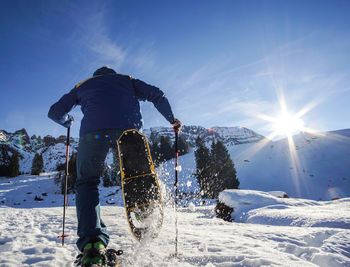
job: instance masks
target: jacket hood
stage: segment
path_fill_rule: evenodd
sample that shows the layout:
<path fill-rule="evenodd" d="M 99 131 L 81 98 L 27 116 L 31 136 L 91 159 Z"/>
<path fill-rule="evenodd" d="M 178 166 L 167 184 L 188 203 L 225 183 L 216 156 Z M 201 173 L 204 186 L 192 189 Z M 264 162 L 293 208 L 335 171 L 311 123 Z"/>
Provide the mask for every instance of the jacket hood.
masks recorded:
<path fill-rule="evenodd" d="M 93 76 L 100 75 L 116 74 L 116 72 L 112 69 L 107 66 L 104 66 L 96 70 L 93 74 Z"/>

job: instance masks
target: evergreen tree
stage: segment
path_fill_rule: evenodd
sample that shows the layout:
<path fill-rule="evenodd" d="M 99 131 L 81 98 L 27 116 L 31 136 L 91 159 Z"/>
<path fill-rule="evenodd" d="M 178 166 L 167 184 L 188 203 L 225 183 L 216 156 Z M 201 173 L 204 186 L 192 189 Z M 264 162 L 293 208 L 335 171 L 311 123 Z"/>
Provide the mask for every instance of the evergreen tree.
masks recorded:
<path fill-rule="evenodd" d="M 109 165 L 105 165 L 104 168 L 102 176 L 103 186 L 105 187 L 109 187 L 113 186 L 111 177 L 111 166 Z"/>
<path fill-rule="evenodd" d="M 213 140 L 210 151 L 206 146 L 204 140 L 198 137 L 196 141 L 197 150 L 195 152 L 196 165 L 197 167 L 196 175 L 198 183 L 201 189 L 202 195 L 205 198 L 217 198 L 220 192 L 226 189 L 231 189 L 239 187 L 239 182 L 236 176 L 236 171 L 227 149 L 221 141 L 214 142 Z"/>
<path fill-rule="evenodd" d="M 157 142 L 153 142 L 151 143 L 150 144 L 150 151 L 153 162 L 155 166 L 155 167 L 159 166 L 161 160 L 160 159 L 160 149 Z"/>
<path fill-rule="evenodd" d="M 211 172 L 212 170 L 212 163 L 210 157 L 210 152 L 208 148 L 206 147 L 205 142 L 202 138 L 198 137 L 197 137 L 196 141 L 196 145 L 197 149 L 195 152 L 196 168 L 196 175 L 198 183 L 200 187 L 201 191 L 203 197 L 209 197 L 210 191 L 210 180 L 212 176 Z"/>
<path fill-rule="evenodd" d="M 19 161 L 17 153 L 13 153 L 13 154 L 10 159 L 9 168 L 8 178 L 9 177 L 15 177 L 19 175 Z"/>
<path fill-rule="evenodd" d="M 68 181 L 68 192 L 74 192 L 75 185 L 77 177 L 76 159 L 77 154 L 76 153 L 72 153 L 72 154 L 69 161 L 68 166 L 68 174 L 69 172 Z"/>
<path fill-rule="evenodd" d="M 180 135 L 178 139 L 178 150 L 179 156 L 184 155 L 188 153 L 189 153 L 189 145 L 185 138 L 184 137 Z"/>
<path fill-rule="evenodd" d="M 163 162 L 168 160 L 172 158 L 173 158 L 174 155 L 170 137 L 168 136 L 161 136 L 160 141 L 160 147 L 159 145 L 160 152 L 160 162 Z"/>
<path fill-rule="evenodd" d="M 0 177 L 3 176 L 7 177 L 9 176 L 9 172 L 10 156 L 9 156 L 6 148 L 1 145 L 0 146 Z"/>
<path fill-rule="evenodd" d="M 152 131 L 149 139 L 149 143 L 151 144 L 155 144 L 157 143 L 158 145 L 159 141 L 159 138 L 158 138 L 156 133 Z"/>
<path fill-rule="evenodd" d="M 76 153 L 72 153 L 68 163 L 68 175 L 67 192 L 70 193 L 74 192 L 75 188 L 76 179 L 77 179 L 76 159 Z M 61 193 L 64 194 L 65 186 L 65 164 L 63 164 L 59 166 L 64 166 L 64 170 L 61 170 L 57 175 L 55 178 L 56 183 L 58 181 L 62 182 L 61 183 Z"/>
<path fill-rule="evenodd" d="M 104 170 L 102 175 L 103 185 L 105 187 L 109 187 L 118 185 L 119 187 L 121 184 L 120 166 L 119 157 L 116 150 L 114 150 L 113 155 L 113 164 L 109 166 L 107 165 L 104 166 Z"/>
<path fill-rule="evenodd" d="M 233 161 L 231 159 L 227 149 L 221 141 L 217 141 L 212 143 L 211 152 L 211 158 L 215 163 L 213 167 L 214 174 L 211 187 L 212 191 L 212 197 L 217 198 L 219 193 L 225 189 L 237 189 L 239 186 L 239 182 L 236 176 L 236 172 Z"/>
<path fill-rule="evenodd" d="M 43 159 L 41 154 L 36 153 L 33 159 L 32 163 L 31 174 L 34 175 L 39 175 L 43 170 Z"/>

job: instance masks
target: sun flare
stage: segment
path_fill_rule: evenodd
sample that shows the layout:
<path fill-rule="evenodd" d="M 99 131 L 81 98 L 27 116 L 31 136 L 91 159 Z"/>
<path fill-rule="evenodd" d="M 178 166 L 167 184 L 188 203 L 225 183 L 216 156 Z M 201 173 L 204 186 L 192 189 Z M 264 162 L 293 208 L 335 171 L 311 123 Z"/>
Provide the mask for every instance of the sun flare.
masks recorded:
<path fill-rule="evenodd" d="M 290 136 L 297 132 L 305 130 L 304 125 L 304 121 L 300 118 L 295 115 L 291 115 L 286 112 L 282 112 L 279 116 L 275 118 L 273 124 L 274 130 L 278 133 L 283 135 Z"/>

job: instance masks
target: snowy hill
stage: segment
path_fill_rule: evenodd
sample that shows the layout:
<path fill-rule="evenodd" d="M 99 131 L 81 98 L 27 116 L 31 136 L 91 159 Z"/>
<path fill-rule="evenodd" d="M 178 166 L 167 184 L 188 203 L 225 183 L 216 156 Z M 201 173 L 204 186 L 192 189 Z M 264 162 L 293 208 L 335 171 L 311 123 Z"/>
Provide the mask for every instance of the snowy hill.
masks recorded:
<path fill-rule="evenodd" d="M 280 140 L 275 142 L 263 142 L 238 146 L 229 148 L 230 154 L 236 166 L 241 184 L 239 188 L 246 189 L 252 189 L 266 191 L 281 190 L 293 197 L 299 197 L 317 200 L 328 200 L 350 196 L 350 129 L 316 134 L 302 133 L 292 137 L 294 145 L 290 145 L 287 139 Z"/>
<path fill-rule="evenodd" d="M 18 153 L 20 168 L 20 172 L 25 173 L 30 173 L 33 160 L 35 153 L 42 153 L 44 162 L 44 171 L 51 171 L 55 170 L 57 165 L 65 162 L 65 148 L 66 136 L 60 136 L 57 138 L 48 135 L 42 138 L 34 135 L 30 137 L 29 136 L 24 128 L 13 133 L 10 133 L 4 130 L 0 130 L 0 162 L 6 162 L 6 157 L 11 156 L 14 152 Z M 78 139 L 72 137 L 70 140 L 71 145 L 70 148 L 70 153 L 76 152 L 78 144 Z"/>
<path fill-rule="evenodd" d="M 350 129 L 346 130 L 336 131 L 319 134 L 300 134 L 293 137 L 295 149 L 290 150 L 289 144 L 287 139 L 283 139 L 278 141 L 270 141 L 264 138 L 260 142 L 228 146 L 228 149 L 237 171 L 237 176 L 240 181 L 240 188 L 267 191 L 285 191 L 289 196 L 317 200 L 328 200 L 346 197 L 350 197 Z M 182 156 L 179 160 L 183 170 L 180 175 L 180 182 L 181 192 L 186 192 L 195 196 L 198 191 L 198 187 L 196 179 L 193 175 L 196 167 L 195 162 L 194 152 Z M 174 162 L 170 161 L 162 165 L 162 174 L 172 173 L 173 163 Z M 166 184 L 170 187 L 172 182 L 167 175 L 163 175 Z"/>
<path fill-rule="evenodd" d="M 175 259 L 169 255 L 174 252 L 175 234 L 173 200 L 169 190 L 163 191 L 165 202 L 165 219 L 158 238 L 139 243 L 132 237 L 125 216 L 120 187 L 110 188 L 101 188 L 101 214 L 111 236 L 110 247 L 125 250 L 122 259 L 122 267 L 131 266 L 152 267 L 235 266 L 249 266 L 253 267 L 268 266 L 308 266 L 337 267 L 350 266 L 350 245 L 349 241 L 350 231 L 350 198 L 332 201 L 317 201 L 298 199 L 281 199 L 264 192 L 242 190 L 234 192 L 226 191 L 221 200 L 236 208 L 235 215 L 238 223 L 226 222 L 215 217 L 214 205 L 197 205 L 191 204 L 186 208 L 178 208 L 178 245 L 181 256 Z M 57 236 L 61 234 L 62 221 L 62 195 L 56 194 L 53 179 L 47 174 L 40 176 L 21 176 L 12 179 L 0 178 L 0 214 L 2 221 L 0 228 L 0 266 L 5 267 L 30 266 L 41 266 L 50 267 L 71 266 L 78 252 L 75 245 L 77 226 L 73 195 L 70 195 L 69 206 L 67 210 L 66 232 L 69 236 L 63 248 Z M 160 180 L 164 174 L 169 180 L 173 180 L 173 173 L 166 173 L 158 169 Z M 41 196 L 42 201 L 35 201 L 33 196 Z"/>

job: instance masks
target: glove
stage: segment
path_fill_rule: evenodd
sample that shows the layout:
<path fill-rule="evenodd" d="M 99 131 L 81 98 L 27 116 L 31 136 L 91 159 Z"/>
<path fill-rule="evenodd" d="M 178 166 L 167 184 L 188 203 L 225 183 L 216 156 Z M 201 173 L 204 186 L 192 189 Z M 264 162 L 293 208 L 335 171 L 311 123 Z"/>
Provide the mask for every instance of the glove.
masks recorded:
<path fill-rule="evenodd" d="M 70 128 L 72 126 L 74 119 L 72 115 L 67 114 L 64 119 L 63 126 L 67 128 Z"/>
<path fill-rule="evenodd" d="M 173 119 L 175 120 L 171 121 L 171 125 L 173 126 L 174 130 L 181 131 L 182 125 L 181 121 L 175 118 Z"/>

